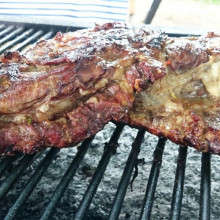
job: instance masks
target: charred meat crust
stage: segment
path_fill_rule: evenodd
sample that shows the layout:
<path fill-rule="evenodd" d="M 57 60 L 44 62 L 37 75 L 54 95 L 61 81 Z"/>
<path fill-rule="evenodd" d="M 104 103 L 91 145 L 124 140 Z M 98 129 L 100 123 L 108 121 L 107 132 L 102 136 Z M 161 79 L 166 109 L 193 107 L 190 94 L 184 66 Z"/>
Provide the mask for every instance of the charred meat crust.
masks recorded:
<path fill-rule="evenodd" d="M 113 119 L 118 121 L 131 109 L 134 98 L 134 94 L 146 88 L 148 84 L 152 83 L 165 75 L 165 70 L 161 61 L 159 61 L 160 51 L 165 46 L 166 35 L 146 29 L 129 29 L 124 24 L 110 23 L 102 26 L 97 26 L 93 29 L 79 31 L 65 34 L 59 33 L 51 40 L 42 40 L 24 54 L 17 52 L 6 52 L 1 59 L 3 63 L 0 68 L 0 147 L 2 154 L 9 145 L 11 150 L 32 153 L 36 152 L 44 146 L 66 147 L 77 143 L 101 130 L 106 123 Z M 154 36 L 158 38 L 157 47 L 147 44 L 154 40 Z M 136 41 L 138 36 L 143 42 Z M 152 64 L 157 61 L 157 68 Z M 147 59 L 151 55 L 150 63 Z"/>
<path fill-rule="evenodd" d="M 144 127 L 154 134 L 166 136 L 175 142 L 193 146 L 203 151 L 219 152 L 219 141 L 217 137 L 219 130 L 211 128 L 206 121 L 211 121 L 210 116 L 206 120 L 192 108 L 188 107 L 190 102 L 184 100 L 184 95 L 188 101 L 189 92 L 196 100 L 198 95 L 202 104 L 201 97 L 206 97 L 205 102 L 211 99 L 213 103 L 217 103 L 218 99 L 212 98 L 203 83 L 209 83 L 205 77 L 196 79 L 187 88 L 177 94 L 182 97 L 177 97 L 176 91 L 169 91 L 171 97 L 167 98 L 167 91 L 162 104 L 166 112 L 165 103 L 176 98 L 181 98 L 180 104 L 182 107 L 171 117 L 161 115 L 150 106 L 145 104 L 149 97 L 145 94 L 155 92 L 160 93 L 166 90 L 152 89 L 167 79 L 167 75 L 182 76 L 180 83 L 184 81 L 184 73 L 189 78 L 195 78 L 193 73 L 187 75 L 188 72 L 209 61 L 212 56 L 217 56 L 219 50 L 214 43 L 220 39 L 212 33 L 205 37 L 193 37 L 177 39 L 171 38 L 160 32 L 150 30 L 146 27 L 136 28 L 129 28 L 125 25 L 117 23 L 108 23 L 101 26 L 97 25 L 92 29 L 82 30 L 67 34 L 58 33 L 52 40 L 41 40 L 29 50 L 23 54 L 8 51 L 1 58 L 2 62 L 0 69 L 0 153 L 11 151 L 18 151 L 26 153 L 34 153 L 47 146 L 66 147 L 75 144 L 96 133 L 107 123 L 112 120 L 129 123 L 134 126 Z M 175 121 L 174 116 L 189 119 L 183 127 L 179 127 Z M 161 108 L 161 105 L 156 105 L 157 94 L 150 96 L 154 101 L 155 106 Z M 170 125 L 169 129 L 165 129 L 166 123 Z M 169 90 L 169 82 L 166 87 Z M 195 93 L 193 88 L 197 88 Z M 179 106 L 177 101 L 175 106 Z"/>

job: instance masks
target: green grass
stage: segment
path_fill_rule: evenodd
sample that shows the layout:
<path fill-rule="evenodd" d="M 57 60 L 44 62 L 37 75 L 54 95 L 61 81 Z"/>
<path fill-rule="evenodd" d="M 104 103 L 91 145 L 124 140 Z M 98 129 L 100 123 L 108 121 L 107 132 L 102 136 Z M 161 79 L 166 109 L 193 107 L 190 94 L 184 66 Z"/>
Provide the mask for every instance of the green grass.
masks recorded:
<path fill-rule="evenodd" d="M 198 1 L 202 1 L 208 4 L 220 4 L 220 0 L 196 0 Z"/>

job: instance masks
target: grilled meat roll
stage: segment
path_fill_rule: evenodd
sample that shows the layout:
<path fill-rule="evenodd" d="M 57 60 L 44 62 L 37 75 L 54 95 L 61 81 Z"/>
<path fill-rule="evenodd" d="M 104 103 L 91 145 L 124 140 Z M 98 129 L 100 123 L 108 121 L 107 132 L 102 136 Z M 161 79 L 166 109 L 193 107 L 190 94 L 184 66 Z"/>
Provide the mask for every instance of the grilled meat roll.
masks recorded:
<path fill-rule="evenodd" d="M 88 137 L 97 133 L 107 123 L 111 120 L 127 123 L 134 126 L 143 127 L 157 135 L 164 135 L 175 142 L 193 146 L 202 151 L 210 151 L 218 154 L 218 147 L 220 142 L 218 136 L 218 115 L 219 91 L 218 84 L 219 72 L 218 55 L 220 46 L 218 37 L 213 34 L 204 37 L 174 38 L 170 38 L 162 33 L 150 30 L 146 27 L 136 28 L 129 28 L 124 25 L 115 23 L 109 23 L 101 26 L 97 25 L 94 29 L 81 30 L 76 32 L 63 34 L 59 33 L 51 40 L 43 40 L 39 42 L 23 55 L 18 52 L 7 52 L 1 57 L 2 63 L 0 69 L 0 153 L 6 153 L 10 151 L 20 151 L 26 153 L 34 153 L 47 146 L 66 147 L 78 143 Z"/>

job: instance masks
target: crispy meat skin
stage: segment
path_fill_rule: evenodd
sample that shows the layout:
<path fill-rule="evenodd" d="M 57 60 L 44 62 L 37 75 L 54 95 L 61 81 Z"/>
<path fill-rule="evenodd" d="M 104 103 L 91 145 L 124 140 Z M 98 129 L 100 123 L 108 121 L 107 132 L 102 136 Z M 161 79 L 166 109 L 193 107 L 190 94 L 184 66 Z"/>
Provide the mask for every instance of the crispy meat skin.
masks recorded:
<path fill-rule="evenodd" d="M 110 120 L 125 122 L 133 126 L 144 127 L 154 134 L 166 136 L 174 142 L 193 146 L 202 151 L 210 151 L 219 155 L 220 140 L 218 133 L 220 133 L 218 111 L 220 89 L 218 87 L 220 39 L 212 33 L 205 37 L 173 38 L 169 38 L 164 34 L 150 30 L 145 27 L 139 28 L 128 28 L 124 25 L 115 23 L 109 23 L 92 29 L 63 34 L 59 33 L 52 39 L 40 41 L 31 49 L 24 54 L 17 52 L 6 52 L 2 58 L 3 63 L 0 68 L 0 152 L 5 153 L 9 151 L 19 151 L 27 153 L 34 153 L 46 146 L 65 147 L 75 144 L 96 133 Z M 210 86 L 214 81 L 214 87 Z"/>

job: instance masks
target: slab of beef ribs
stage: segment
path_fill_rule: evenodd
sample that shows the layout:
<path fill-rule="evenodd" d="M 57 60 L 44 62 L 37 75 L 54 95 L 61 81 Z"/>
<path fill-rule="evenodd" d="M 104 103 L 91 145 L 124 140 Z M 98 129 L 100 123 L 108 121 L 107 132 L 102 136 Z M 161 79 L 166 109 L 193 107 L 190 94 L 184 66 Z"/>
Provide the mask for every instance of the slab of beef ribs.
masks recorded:
<path fill-rule="evenodd" d="M 62 148 L 78 143 L 102 129 L 105 124 L 112 120 L 127 123 L 134 126 L 143 127 L 154 134 L 166 136 L 174 142 L 193 146 L 202 151 L 209 151 L 218 154 L 220 148 L 219 123 L 220 123 L 218 110 L 220 91 L 220 65 L 219 61 L 220 43 L 220 38 L 210 33 L 207 37 L 171 38 L 162 33 L 150 30 L 146 27 L 136 28 L 129 28 L 124 25 L 116 23 L 109 23 L 101 26 L 97 25 L 94 29 L 81 30 L 76 32 L 63 34 L 59 33 L 51 40 L 42 40 L 25 53 L 13 52 L 5 52 L 1 59 L 2 63 L 0 67 L 0 153 L 5 154 L 12 151 L 18 151 L 26 153 L 34 153 L 46 147 L 50 146 Z"/>

